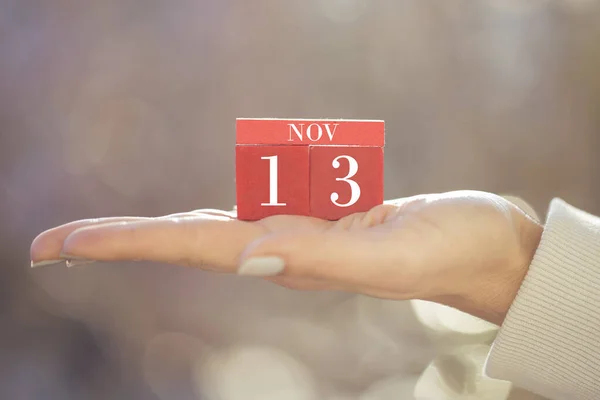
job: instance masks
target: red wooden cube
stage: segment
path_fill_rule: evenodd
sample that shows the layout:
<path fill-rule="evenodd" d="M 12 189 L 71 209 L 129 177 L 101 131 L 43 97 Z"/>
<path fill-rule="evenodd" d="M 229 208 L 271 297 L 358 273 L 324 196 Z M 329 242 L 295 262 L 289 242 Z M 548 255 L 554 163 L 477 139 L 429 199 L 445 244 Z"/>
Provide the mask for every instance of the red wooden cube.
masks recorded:
<path fill-rule="evenodd" d="M 383 150 L 385 139 L 383 121 L 348 120 L 266 119 L 238 119 L 236 125 L 236 177 L 238 218 L 242 220 L 257 220 L 268 216 L 282 214 L 307 215 L 334 220 L 355 212 L 365 211 L 383 202 Z"/>
<path fill-rule="evenodd" d="M 310 216 L 331 220 L 336 220 L 353 213 L 367 211 L 375 206 L 383 203 L 383 147 L 343 146 L 311 146 L 310 155 Z"/>
<path fill-rule="evenodd" d="M 310 210 L 309 197 L 310 190 L 309 183 L 309 147 L 303 146 L 237 145 L 236 150 L 237 211 L 239 219 L 248 220 L 258 220 L 268 216 L 283 214 L 298 215 L 309 215 Z"/>

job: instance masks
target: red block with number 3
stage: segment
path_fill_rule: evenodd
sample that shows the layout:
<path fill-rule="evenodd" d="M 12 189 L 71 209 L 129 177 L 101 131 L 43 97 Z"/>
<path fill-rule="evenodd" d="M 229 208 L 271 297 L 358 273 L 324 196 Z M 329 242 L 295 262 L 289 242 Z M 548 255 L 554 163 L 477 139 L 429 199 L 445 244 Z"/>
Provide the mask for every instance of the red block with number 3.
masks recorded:
<path fill-rule="evenodd" d="M 238 119 L 236 125 L 237 134 L 236 160 L 237 210 L 239 220 L 258 220 L 268 216 L 284 214 L 299 215 L 309 215 L 323 219 L 336 220 L 353 213 L 366 211 L 383 202 L 383 166 L 384 122 L 366 120 Z"/>
<path fill-rule="evenodd" d="M 357 147 L 315 146 L 310 148 L 310 216 L 331 220 L 336 220 L 353 213 L 367 211 L 383 202 L 383 147 Z"/>

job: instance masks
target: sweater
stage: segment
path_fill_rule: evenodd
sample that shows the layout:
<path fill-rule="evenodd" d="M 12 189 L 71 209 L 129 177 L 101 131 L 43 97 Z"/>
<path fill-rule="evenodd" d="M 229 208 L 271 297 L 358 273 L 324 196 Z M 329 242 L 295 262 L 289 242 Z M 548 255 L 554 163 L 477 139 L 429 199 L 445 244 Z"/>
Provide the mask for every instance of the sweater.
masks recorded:
<path fill-rule="evenodd" d="M 541 240 L 522 285 L 491 347 L 484 368 L 484 374 L 491 378 L 508 381 L 519 387 L 553 400 L 600 400 L 600 219 L 576 208 L 559 199 L 554 199 L 551 203 Z"/>

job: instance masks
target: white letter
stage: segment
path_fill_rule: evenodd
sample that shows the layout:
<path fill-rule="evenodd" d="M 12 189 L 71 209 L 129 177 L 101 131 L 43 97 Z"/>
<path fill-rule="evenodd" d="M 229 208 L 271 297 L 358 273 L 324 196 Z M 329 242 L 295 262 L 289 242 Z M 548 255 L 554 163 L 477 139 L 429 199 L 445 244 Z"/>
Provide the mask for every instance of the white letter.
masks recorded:
<path fill-rule="evenodd" d="M 278 202 L 278 156 L 272 156 L 270 157 L 261 157 L 262 160 L 269 160 L 270 166 L 270 170 L 269 174 L 270 178 L 269 191 L 269 196 L 270 198 L 269 203 L 261 203 L 261 206 L 286 206 L 287 204 Z"/>
<path fill-rule="evenodd" d="M 296 124 L 288 124 L 289 128 L 289 140 L 287 141 L 293 141 L 292 134 L 292 129 L 293 129 L 300 140 L 301 141 L 303 141 L 303 130 L 304 124 L 300 124 L 300 130 L 294 125 Z"/>
<path fill-rule="evenodd" d="M 357 203 L 361 195 L 361 191 L 360 187 L 356 181 L 349 180 L 357 174 L 359 167 L 358 162 L 354 158 L 350 156 L 343 155 L 338 157 L 334 160 L 332 164 L 335 169 L 340 168 L 341 164 L 340 165 L 339 159 L 343 158 L 348 160 L 349 164 L 349 171 L 348 175 L 344 178 L 336 178 L 336 181 L 342 181 L 346 182 L 350 185 L 351 189 L 351 198 L 348 204 L 341 204 L 337 202 L 339 199 L 339 194 L 335 192 L 331 195 L 331 201 L 336 205 L 340 207 L 349 207 Z"/>
<path fill-rule="evenodd" d="M 330 141 L 334 141 L 333 140 L 335 133 L 336 130 L 339 125 L 340 124 L 334 124 L 334 127 L 332 132 L 330 129 L 330 124 L 324 124 L 327 131 L 327 133 L 330 139 Z"/>
<path fill-rule="evenodd" d="M 307 129 L 307 135 L 312 142 L 317 141 L 321 139 L 323 133 L 322 128 L 319 124 L 312 123 L 314 124 L 309 125 Z M 311 133 L 311 129 L 313 126 L 317 126 L 318 130 L 318 136 L 315 140 L 312 136 Z"/>

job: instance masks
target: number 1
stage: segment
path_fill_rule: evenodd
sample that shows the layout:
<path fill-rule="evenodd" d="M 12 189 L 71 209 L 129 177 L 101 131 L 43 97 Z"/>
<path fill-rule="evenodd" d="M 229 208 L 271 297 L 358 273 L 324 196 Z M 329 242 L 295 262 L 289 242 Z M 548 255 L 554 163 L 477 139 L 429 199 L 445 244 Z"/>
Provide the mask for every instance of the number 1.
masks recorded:
<path fill-rule="evenodd" d="M 270 167 L 269 178 L 270 176 L 269 193 L 269 203 L 261 203 L 261 206 L 286 206 L 286 203 L 279 203 L 278 198 L 278 156 L 273 156 L 269 157 L 261 157 L 262 160 L 269 160 Z"/>

